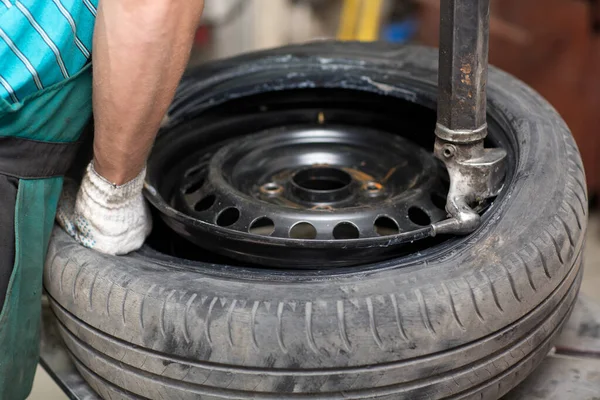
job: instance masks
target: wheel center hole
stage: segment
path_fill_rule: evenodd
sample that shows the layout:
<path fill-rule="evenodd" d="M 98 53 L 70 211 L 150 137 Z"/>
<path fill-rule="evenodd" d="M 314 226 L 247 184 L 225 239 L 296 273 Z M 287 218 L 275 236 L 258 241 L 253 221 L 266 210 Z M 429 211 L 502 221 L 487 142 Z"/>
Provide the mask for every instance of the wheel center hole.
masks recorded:
<path fill-rule="evenodd" d="M 346 172 L 340 169 L 327 167 L 314 167 L 299 171 L 292 178 L 294 183 L 298 186 L 306 190 L 323 192 L 326 191 L 335 191 L 347 187 L 352 182 L 352 177 Z"/>

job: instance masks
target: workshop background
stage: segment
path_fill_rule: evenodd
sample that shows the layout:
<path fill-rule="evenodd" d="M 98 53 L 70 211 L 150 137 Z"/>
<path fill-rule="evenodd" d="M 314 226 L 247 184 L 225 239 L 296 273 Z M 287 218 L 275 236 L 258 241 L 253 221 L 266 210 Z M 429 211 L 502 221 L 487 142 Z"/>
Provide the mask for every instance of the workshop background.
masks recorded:
<path fill-rule="evenodd" d="M 600 187 L 600 143 L 597 132 L 600 128 L 600 0 L 492 0 L 490 31 L 490 63 L 518 77 L 543 95 L 558 111 L 568 124 L 578 144 L 585 167 L 591 204 L 595 205 Z M 437 46 L 439 31 L 439 0 L 205 0 L 206 6 L 202 24 L 198 29 L 189 66 L 197 65 L 211 59 L 227 57 L 244 52 L 313 40 L 331 39 L 371 41 L 380 40 L 396 43 L 419 43 L 431 46 Z M 600 285 L 600 219 L 598 214 L 591 213 L 588 233 L 582 293 L 600 300 L 600 292 L 594 289 Z M 42 369 L 38 368 L 31 400 L 62 400 L 67 398 Z"/>

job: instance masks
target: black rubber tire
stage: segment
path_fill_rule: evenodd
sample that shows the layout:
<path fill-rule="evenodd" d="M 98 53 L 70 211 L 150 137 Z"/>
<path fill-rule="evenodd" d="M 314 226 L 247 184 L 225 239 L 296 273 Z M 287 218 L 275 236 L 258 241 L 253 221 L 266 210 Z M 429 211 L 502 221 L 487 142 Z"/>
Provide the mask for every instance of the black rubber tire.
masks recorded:
<path fill-rule="evenodd" d="M 570 132 L 553 108 L 535 92 L 511 76 L 490 68 L 488 91 L 490 116 L 506 131 L 516 154 L 514 170 L 503 196 L 496 201 L 482 227 L 469 237 L 437 251 L 390 260 L 364 269 L 313 272 L 251 271 L 228 266 L 185 261 L 160 254 L 147 247 L 127 257 L 111 257 L 81 247 L 57 228 L 50 244 L 44 282 L 65 341 L 81 373 L 103 398 L 196 399 L 498 399 L 527 376 L 550 350 L 554 338 L 572 309 L 581 279 L 581 257 L 587 220 L 587 197 L 581 160 Z M 362 71 L 372 91 L 411 99 L 421 96 L 420 87 L 436 87 L 437 51 L 430 49 L 370 44 L 320 42 L 251 54 L 208 65 L 184 80 L 188 92 L 206 90 L 206 82 L 232 81 L 276 65 L 301 64 L 314 69 L 337 68 L 338 74 L 370 64 L 385 72 L 391 82 L 376 82 Z M 413 85 L 414 89 L 393 90 L 394 79 Z M 181 118 L 174 109 L 172 119 Z"/>

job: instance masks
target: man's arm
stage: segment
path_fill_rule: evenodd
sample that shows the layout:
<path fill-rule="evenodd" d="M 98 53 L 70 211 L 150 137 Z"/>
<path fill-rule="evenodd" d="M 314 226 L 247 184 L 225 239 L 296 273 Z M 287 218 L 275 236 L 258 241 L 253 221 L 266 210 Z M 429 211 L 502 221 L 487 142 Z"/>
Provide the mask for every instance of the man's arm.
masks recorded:
<path fill-rule="evenodd" d="M 75 182 L 66 181 L 57 212 L 58 223 L 82 245 L 108 254 L 125 254 L 140 248 L 151 230 L 152 224 L 150 213 L 142 194 L 144 176 L 143 172 L 147 157 L 161 122 L 188 60 L 194 34 L 203 6 L 203 0 L 100 0 L 93 41 L 93 102 L 95 125 L 94 148 L 94 161 L 88 166 L 78 189 Z"/>
<path fill-rule="evenodd" d="M 174 93 L 188 60 L 195 32 L 203 7 L 203 0 L 100 0 L 93 42 L 93 100 L 95 127 L 94 152 L 94 169 L 109 182 L 120 185 L 133 179 L 141 172 L 163 117 L 173 97 Z"/>

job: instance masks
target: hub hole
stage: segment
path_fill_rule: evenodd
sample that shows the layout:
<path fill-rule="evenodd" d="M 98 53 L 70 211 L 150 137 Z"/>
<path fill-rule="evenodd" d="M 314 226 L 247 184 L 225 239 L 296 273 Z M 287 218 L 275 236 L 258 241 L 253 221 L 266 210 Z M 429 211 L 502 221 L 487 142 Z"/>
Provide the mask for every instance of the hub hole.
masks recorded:
<path fill-rule="evenodd" d="M 392 219 L 386 216 L 382 216 L 377 219 L 374 224 L 374 228 L 377 233 L 381 236 L 395 235 L 399 233 L 399 228 L 397 223 Z"/>
<path fill-rule="evenodd" d="M 431 220 L 427 213 L 420 208 L 415 206 L 412 206 L 408 211 L 408 216 L 411 221 L 416 224 L 422 226 L 426 226 L 430 224 Z"/>
<path fill-rule="evenodd" d="M 275 228 L 274 222 L 269 218 L 265 217 L 261 217 L 252 223 L 249 229 L 249 233 L 255 234 L 257 235 L 268 236 L 272 234 Z"/>
<path fill-rule="evenodd" d="M 354 239 L 359 238 L 359 230 L 354 224 L 346 222 L 342 222 L 337 225 L 336 226 L 333 231 L 333 235 L 335 239 Z"/>
<path fill-rule="evenodd" d="M 324 167 L 317 167 L 303 170 L 295 174 L 293 178 L 294 183 L 303 189 L 315 191 L 332 191 L 342 189 L 351 183 L 352 177 L 346 172 L 340 169 Z"/>
<path fill-rule="evenodd" d="M 306 222 L 302 222 L 293 226 L 290 230 L 289 234 L 290 238 L 297 239 L 315 239 L 317 235 L 316 228 L 311 224 Z"/>
<path fill-rule="evenodd" d="M 441 195 L 437 193 L 432 193 L 431 196 L 431 200 L 434 205 L 441 210 L 445 210 L 446 202 L 446 198 Z"/>
<path fill-rule="evenodd" d="M 195 204 L 194 209 L 195 211 L 200 212 L 205 211 L 212 207 L 215 202 L 216 198 L 214 195 L 208 195 Z"/>
<path fill-rule="evenodd" d="M 219 215 L 217 219 L 217 225 L 224 227 L 232 225 L 239 219 L 240 215 L 240 211 L 235 207 L 231 207 L 222 211 Z"/>
<path fill-rule="evenodd" d="M 190 184 L 185 188 L 184 193 L 187 195 L 195 192 L 199 190 L 204 184 L 204 179 L 200 179 Z"/>

